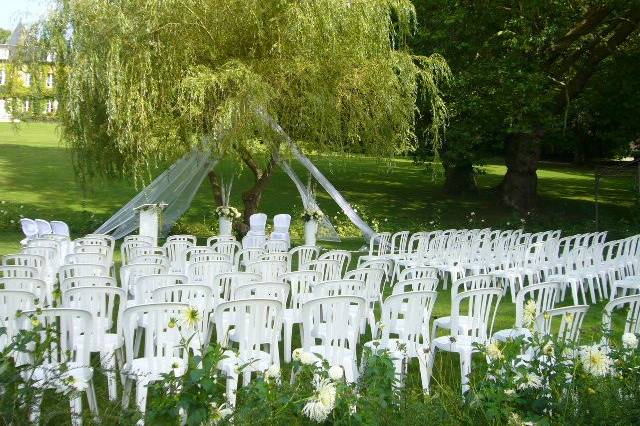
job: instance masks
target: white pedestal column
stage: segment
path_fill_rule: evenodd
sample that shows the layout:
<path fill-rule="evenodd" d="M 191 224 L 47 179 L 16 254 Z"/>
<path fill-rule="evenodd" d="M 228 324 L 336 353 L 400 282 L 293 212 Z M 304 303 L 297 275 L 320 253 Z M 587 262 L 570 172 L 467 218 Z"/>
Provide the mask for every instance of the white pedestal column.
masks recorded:
<path fill-rule="evenodd" d="M 164 203 L 159 203 L 157 204 L 146 204 L 136 207 L 134 210 L 138 211 L 139 215 L 139 235 L 151 237 L 154 242 L 154 246 L 158 246 L 158 239 L 161 223 L 162 225 L 162 212 L 167 205 Z"/>

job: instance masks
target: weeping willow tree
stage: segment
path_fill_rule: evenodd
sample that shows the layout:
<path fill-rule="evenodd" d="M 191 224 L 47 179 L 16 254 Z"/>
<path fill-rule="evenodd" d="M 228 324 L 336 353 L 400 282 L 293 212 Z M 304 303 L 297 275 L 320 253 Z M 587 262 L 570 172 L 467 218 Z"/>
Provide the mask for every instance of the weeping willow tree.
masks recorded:
<path fill-rule="evenodd" d="M 261 196 L 284 149 L 281 138 L 264 122 L 262 112 L 271 115 L 303 149 L 338 152 L 358 152 L 383 157 L 411 151 L 419 141 L 413 129 L 418 114 L 430 116 L 431 130 L 428 137 L 436 139 L 448 115 L 439 91 L 449 78 L 449 69 L 441 56 L 413 56 L 404 43 L 415 27 L 416 14 L 409 0 L 134 0 L 61 0 L 45 27 L 46 38 L 57 53 L 60 111 L 64 140 L 71 145 L 79 174 L 84 177 L 125 174 L 144 180 L 153 166 L 174 159 L 195 148 L 213 150 L 218 155 L 235 155 L 254 174 L 254 185 L 243 193 L 245 222 L 259 206 Z M 428 111 L 417 111 L 417 100 L 422 97 L 428 107 Z M 216 175 L 210 175 L 215 188 Z"/>

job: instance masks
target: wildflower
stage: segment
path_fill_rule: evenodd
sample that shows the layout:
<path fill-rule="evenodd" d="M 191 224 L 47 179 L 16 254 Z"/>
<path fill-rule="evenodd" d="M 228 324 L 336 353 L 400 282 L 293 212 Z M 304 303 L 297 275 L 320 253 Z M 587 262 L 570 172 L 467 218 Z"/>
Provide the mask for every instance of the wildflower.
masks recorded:
<path fill-rule="evenodd" d="M 573 323 L 574 315 L 573 313 L 567 313 L 566 318 L 565 316 L 567 327 L 571 327 L 572 323 Z"/>
<path fill-rule="evenodd" d="M 311 353 L 307 352 L 303 352 L 300 356 L 300 362 L 305 365 L 309 365 L 313 364 L 316 360 L 315 356 Z"/>
<path fill-rule="evenodd" d="M 542 349 L 542 351 L 545 355 L 550 356 L 554 356 L 555 352 L 555 349 L 553 343 L 550 341 L 548 341 L 544 346 Z"/>
<path fill-rule="evenodd" d="M 73 376 L 70 375 L 63 379 L 65 383 L 66 384 L 70 387 L 73 387 L 75 391 L 81 392 L 87 390 L 89 386 L 87 381 L 79 380 Z"/>
<path fill-rule="evenodd" d="M 518 381 L 522 382 L 516 387 L 520 390 L 527 389 L 538 389 L 542 387 L 542 378 L 534 373 L 529 372 L 524 375 L 518 373 Z"/>
<path fill-rule="evenodd" d="M 596 344 L 591 346 L 588 346 L 582 349 L 580 355 L 580 359 L 583 367 L 586 372 L 595 376 L 604 376 L 609 372 L 612 362 L 608 355 L 602 351 Z"/>
<path fill-rule="evenodd" d="M 31 323 L 33 327 L 37 327 L 40 326 L 41 323 L 38 318 L 34 317 L 31 318 Z"/>
<path fill-rule="evenodd" d="M 338 381 L 342 379 L 343 377 L 343 370 L 341 366 L 335 365 L 334 364 L 328 371 L 329 378 L 334 381 Z"/>
<path fill-rule="evenodd" d="M 475 216 L 475 212 L 472 211 L 470 214 L 471 216 Z"/>
<path fill-rule="evenodd" d="M 315 394 L 305 405 L 302 410 L 303 414 L 313 421 L 318 422 L 324 422 L 335 406 L 336 392 L 336 388 L 335 384 L 326 379 L 321 378 L 316 375 L 313 381 L 315 389 Z"/>
<path fill-rule="evenodd" d="M 628 349 L 636 349 L 638 346 L 638 339 L 636 335 L 632 333 L 624 333 L 622 336 L 622 342 L 624 347 Z"/>
<path fill-rule="evenodd" d="M 510 396 L 514 396 L 516 393 L 515 389 L 507 389 L 504 391 L 505 395 Z"/>
<path fill-rule="evenodd" d="M 517 413 L 513 412 L 509 414 L 507 426 L 520 426 L 524 425 L 524 423 L 520 416 Z"/>
<path fill-rule="evenodd" d="M 311 420 L 318 423 L 324 422 L 327 418 L 330 412 L 319 400 L 315 399 L 310 399 L 305 405 L 302 410 L 302 414 L 306 416 Z"/>
<path fill-rule="evenodd" d="M 487 346 L 486 351 L 488 358 L 492 361 L 499 360 L 504 358 L 504 356 L 502 352 L 496 343 L 492 343 Z"/>
<path fill-rule="evenodd" d="M 11 224 L 15 224 L 15 221 L 14 220 L 10 220 L 10 221 Z"/>
<path fill-rule="evenodd" d="M 272 380 L 279 380 L 281 376 L 281 372 L 279 367 L 275 365 L 271 365 L 266 371 L 265 374 L 265 378 L 267 381 Z"/>
<path fill-rule="evenodd" d="M 301 361 L 301 356 L 303 352 L 304 351 L 300 348 L 298 348 L 294 350 L 292 354 L 292 357 L 294 361 Z"/>
<path fill-rule="evenodd" d="M 199 311 L 195 308 L 193 307 L 189 307 L 184 311 L 183 316 L 183 320 L 186 326 L 190 328 L 196 328 L 200 320 L 200 315 Z"/>
<path fill-rule="evenodd" d="M 219 405 L 213 402 L 210 407 L 210 418 L 208 424 L 215 425 L 233 413 L 232 409 L 225 403 Z"/>

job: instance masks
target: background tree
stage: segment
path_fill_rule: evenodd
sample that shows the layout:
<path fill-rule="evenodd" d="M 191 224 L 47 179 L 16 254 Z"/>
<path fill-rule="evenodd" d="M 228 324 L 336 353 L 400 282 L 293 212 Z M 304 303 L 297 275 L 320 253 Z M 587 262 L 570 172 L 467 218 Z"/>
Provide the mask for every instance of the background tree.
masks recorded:
<path fill-rule="evenodd" d="M 450 74 L 441 56 L 417 56 L 410 53 L 405 42 L 415 25 L 415 11 L 409 0 L 364 0 L 350 3 L 343 0 L 292 1 L 278 0 L 129 0 L 77 0 L 72 2 L 60 1 L 56 12 L 40 31 L 49 47 L 57 51 L 60 111 L 64 139 L 72 146 L 79 173 L 86 178 L 96 174 L 146 176 L 150 167 L 173 159 L 195 148 L 211 150 L 217 155 L 234 155 L 254 174 L 254 185 L 243 193 L 245 224 L 259 206 L 261 194 L 272 175 L 282 149 L 280 140 L 262 120 L 257 111 L 265 111 L 275 118 L 289 134 L 305 148 L 327 151 L 356 151 L 385 157 L 405 152 L 415 146 L 414 128 L 417 98 L 427 98 L 430 134 L 435 139 L 447 115 L 439 90 Z M 219 179 L 214 173 L 210 177 L 215 192 Z"/>
<path fill-rule="evenodd" d="M 429 2 L 415 2 L 421 22 L 421 29 L 415 43 L 418 50 L 439 51 L 450 61 L 455 77 L 450 94 L 452 117 L 441 152 L 447 180 L 445 187 L 455 193 L 474 189 L 473 166 L 483 152 L 491 152 L 503 145 L 507 172 L 498 189 L 502 200 L 508 205 L 521 210 L 529 210 L 535 202 L 537 181 L 536 170 L 542 147 L 552 147 L 556 144 L 571 145 L 576 134 L 568 135 L 567 131 L 585 131 L 584 126 L 570 126 L 581 122 L 592 107 L 587 107 L 586 99 L 595 79 L 613 89 L 617 83 L 599 78 L 600 72 L 608 67 L 612 72 L 636 36 L 640 19 L 640 3 L 636 0 L 618 0 L 608 1 L 584 0 L 571 2 L 548 0 L 508 1 L 451 1 L 438 0 Z M 626 133 L 627 144 L 637 137 L 637 133 Z M 626 81 L 633 79 L 633 73 L 618 75 Z M 591 143 L 592 138 L 582 137 L 582 141 Z M 619 96 L 634 97 L 630 92 Z"/>
<path fill-rule="evenodd" d="M 6 43 L 8 40 L 11 34 L 11 31 L 7 29 L 1 28 L 0 29 L 0 44 Z"/>

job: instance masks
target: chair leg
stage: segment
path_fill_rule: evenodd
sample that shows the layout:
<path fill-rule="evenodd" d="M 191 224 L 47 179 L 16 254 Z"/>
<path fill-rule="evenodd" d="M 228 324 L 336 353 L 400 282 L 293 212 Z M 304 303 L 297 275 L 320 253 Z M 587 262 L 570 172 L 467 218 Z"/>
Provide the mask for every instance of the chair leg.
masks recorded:
<path fill-rule="evenodd" d="M 30 423 L 38 425 L 39 423 L 41 411 L 41 405 L 43 396 L 42 392 L 36 392 L 34 395 L 32 404 L 29 408 L 29 419 Z"/>
<path fill-rule="evenodd" d="M 428 370 L 429 366 L 428 365 L 430 361 L 431 356 L 431 352 L 424 352 L 422 353 L 418 353 L 418 356 L 417 356 L 419 364 L 419 368 L 421 380 L 423 391 L 428 392 L 429 388 L 429 374 Z"/>
<path fill-rule="evenodd" d="M 127 409 L 129 405 L 130 401 L 130 397 L 132 389 L 133 384 L 133 380 L 125 377 L 123 384 L 123 388 L 122 405 L 123 409 Z"/>
<path fill-rule="evenodd" d="M 81 426 L 83 422 L 82 421 L 82 398 L 80 394 L 70 399 L 71 423 L 74 426 Z"/>
<path fill-rule="evenodd" d="M 432 375 L 436 352 L 436 347 L 432 346 L 429 353 L 426 356 L 426 368 L 424 377 L 422 379 L 423 392 L 429 395 L 430 389 L 430 382 Z"/>
<path fill-rule="evenodd" d="M 136 382 L 136 404 L 139 410 L 142 414 L 143 418 L 146 411 L 146 406 L 148 391 L 147 382 L 142 380 Z"/>
<path fill-rule="evenodd" d="M 463 396 L 469 389 L 469 376 L 471 372 L 471 353 L 465 352 L 460 352 L 461 372 L 461 386 Z"/>
<path fill-rule="evenodd" d="M 93 415 L 93 416 L 97 423 L 99 420 L 99 413 L 94 383 L 93 380 L 90 380 L 86 391 L 87 393 L 87 397 L 89 408 Z"/>
<path fill-rule="evenodd" d="M 226 383 L 226 388 L 227 400 L 230 406 L 231 407 L 235 407 L 236 401 L 236 395 L 238 380 L 238 376 L 235 372 L 227 376 Z"/>
<path fill-rule="evenodd" d="M 287 364 L 291 362 L 291 345 L 293 328 L 293 324 L 289 323 L 285 323 L 283 333 L 284 331 L 284 342 L 283 346 L 284 356 L 284 360 Z"/>
<path fill-rule="evenodd" d="M 107 379 L 108 392 L 109 400 L 114 401 L 117 399 L 116 367 L 117 362 L 116 359 L 117 356 L 115 351 L 111 353 L 101 353 L 101 362 L 102 366 L 105 371 L 105 375 Z"/>

